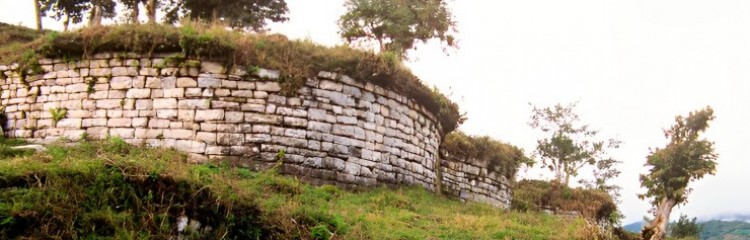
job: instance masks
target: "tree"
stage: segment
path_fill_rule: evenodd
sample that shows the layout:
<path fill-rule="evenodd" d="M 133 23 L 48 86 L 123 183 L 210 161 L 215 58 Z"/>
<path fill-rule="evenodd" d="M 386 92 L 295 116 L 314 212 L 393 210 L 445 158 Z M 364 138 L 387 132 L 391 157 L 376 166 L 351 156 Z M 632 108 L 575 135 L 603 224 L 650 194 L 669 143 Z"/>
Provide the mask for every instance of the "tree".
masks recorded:
<path fill-rule="evenodd" d="M 149 21 L 148 19 L 148 23 L 153 24 L 157 23 L 156 22 L 156 14 L 157 10 L 160 5 L 161 2 L 157 0 L 147 0 L 146 5 L 147 14 Z"/>
<path fill-rule="evenodd" d="M 615 164 L 620 162 L 607 156 L 607 150 L 619 147 L 620 141 L 613 139 L 602 141 L 596 139 L 598 131 L 589 129 L 588 125 L 578 125 L 579 117 L 574 111 L 576 103 L 565 106 L 558 104 L 553 107 L 539 108 L 533 107 L 530 126 L 535 129 L 539 129 L 544 133 L 549 135 L 545 138 L 538 140 L 535 154 L 541 158 L 542 166 L 555 173 L 555 181 L 569 187 L 569 181 L 572 176 L 577 176 L 579 169 L 587 165 L 595 165 L 598 169 L 594 172 L 596 179 L 591 186 L 605 190 L 612 188 L 606 185 L 607 181 L 619 175 L 619 171 L 614 168 Z"/>
<path fill-rule="evenodd" d="M 670 236 L 680 238 L 689 238 L 698 239 L 702 230 L 702 226 L 696 223 L 697 219 L 695 217 L 691 220 L 685 215 L 681 215 L 677 222 L 670 225 Z"/>
<path fill-rule="evenodd" d="M 46 16 L 48 12 L 52 13 L 51 18 L 58 20 L 62 20 L 63 22 L 64 31 L 67 31 L 71 22 L 74 24 L 82 22 L 84 17 L 84 12 L 88 10 L 90 7 L 87 0 L 42 0 L 41 10 L 41 14 Z"/>
<path fill-rule="evenodd" d="M 346 0 L 345 5 L 348 10 L 339 20 L 340 35 L 351 44 L 360 41 L 376 41 L 381 52 L 391 51 L 405 59 L 407 50 L 414 49 L 417 41 L 426 42 L 431 39 L 437 39 L 451 47 L 456 47 L 456 42 L 451 32 L 456 32 L 455 23 L 447 6 L 445 0 Z"/>
<path fill-rule="evenodd" d="M 642 199 L 650 198 L 653 209 L 654 218 L 642 231 L 643 239 L 660 240 L 666 239 L 669 216 L 673 207 L 685 203 L 688 195 L 692 189 L 688 187 L 689 182 L 700 179 L 706 174 L 715 174 L 718 155 L 714 153 L 713 142 L 698 137 L 708 128 L 710 121 L 714 119 L 713 111 L 710 107 L 706 108 L 698 111 L 692 112 L 686 118 L 679 116 L 675 117 L 676 123 L 671 128 L 664 131 L 665 137 L 670 140 L 666 147 L 653 150 L 648 156 L 646 166 L 651 168 L 649 173 L 640 176 L 641 185 L 647 189 L 646 193 L 638 195 Z"/>
<path fill-rule="evenodd" d="M 116 2 L 113 0 L 81 0 L 90 4 L 89 26 L 99 26 L 104 18 L 112 18 L 116 16 Z"/>
<path fill-rule="evenodd" d="M 188 17 L 193 20 L 209 21 L 215 24 L 221 23 L 234 29 L 251 29 L 257 31 L 263 30 L 268 20 L 275 22 L 279 22 L 289 20 L 286 16 L 288 9 L 285 0 L 186 0 L 182 1 L 178 0 L 172 0 L 167 10 L 167 22 L 174 23 L 182 16 Z"/>
<path fill-rule="evenodd" d="M 35 13 L 36 27 L 38 31 L 42 31 L 43 30 L 42 23 L 42 15 L 41 11 L 40 0 L 33 0 L 34 4 Z"/>

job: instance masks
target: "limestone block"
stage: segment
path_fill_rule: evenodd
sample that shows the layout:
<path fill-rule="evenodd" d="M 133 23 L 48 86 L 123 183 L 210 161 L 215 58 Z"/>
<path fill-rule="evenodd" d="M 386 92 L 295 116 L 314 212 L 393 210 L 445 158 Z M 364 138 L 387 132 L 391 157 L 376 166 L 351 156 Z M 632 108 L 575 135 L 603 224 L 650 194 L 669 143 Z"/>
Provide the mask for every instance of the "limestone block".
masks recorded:
<path fill-rule="evenodd" d="M 177 139 L 192 139 L 194 135 L 194 132 L 190 130 L 180 129 L 165 129 L 163 133 L 166 138 Z"/>
<path fill-rule="evenodd" d="M 216 121 L 223 120 L 224 118 L 224 111 L 226 110 L 220 109 L 213 109 L 209 110 L 197 110 L 195 116 L 195 121 Z"/>
<path fill-rule="evenodd" d="M 244 113 L 242 112 L 233 111 L 229 111 L 225 113 L 225 116 L 226 122 L 233 123 L 239 123 L 243 121 L 244 119 Z"/>
<path fill-rule="evenodd" d="M 113 77 L 110 83 L 111 90 L 112 89 L 128 89 L 133 87 L 133 78 L 131 77 Z"/>
<path fill-rule="evenodd" d="M 186 88 L 185 92 L 185 96 L 188 97 L 197 97 L 202 96 L 203 92 L 204 91 L 200 88 Z"/>
<path fill-rule="evenodd" d="M 93 68 L 89 70 L 89 75 L 93 77 L 110 77 L 111 75 L 111 69 L 107 68 L 95 68 L 91 67 Z"/>
<path fill-rule="evenodd" d="M 96 103 L 96 107 L 100 109 L 111 109 L 120 108 L 122 107 L 120 99 L 104 99 L 102 100 L 97 100 Z"/>
<path fill-rule="evenodd" d="M 111 69 L 111 74 L 113 77 L 122 76 L 134 76 L 138 75 L 138 71 L 137 68 L 133 67 L 115 67 Z"/>
<path fill-rule="evenodd" d="M 195 117 L 196 111 L 191 109 L 179 109 L 178 111 L 178 115 L 177 119 L 180 121 L 184 121 L 191 122 L 195 120 Z"/>
<path fill-rule="evenodd" d="M 129 118 L 110 118 L 108 121 L 107 125 L 110 127 L 131 127 L 132 125 L 132 120 Z"/>
<path fill-rule="evenodd" d="M 249 97 L 247 98 L 253 97 L 253 91 L 251 90 L 234 90 L 230 92 L 233 97 Z"/>
<path fill-rule="evenodd" d="M 225 73 L 225 68 L 220 64 L 214 62 L 202 61 L 201 63 L 201 67 L 200 71 L 204 73 L 223 74 Z"/>
<path fill-rule="evenodd" d="M 182 109 L 208 109 L 210 105 L 210 100 L 208 99 L 183 99 L 178 102 L 177 108 Z"/>
<path fill-rule="evenodd" d="M 174 144 L 175 149 L 176 149 L 190 153 L 205 153 L 206 149 L 206 144 L 202 142 L 195 141 L 189 140 L 176 140 Z"/>
<path fill-rule="evenodd" d="M 250 90 L 254 90 L 255 88 L 255 84 L 254 82 L 246 81 L 238 81 L 237 84 L 237 88 L 239 89 Z"/>
<path fill-rule="evenodd" d="M 203 88 L 217 88 L 221 87 L 221 80 L 211 77 L 199 77 L 198 80 L 198 87 Z"/>
<path fill-rule="evenodd" d="M 277 124 L 281 123 L 282 119 L 280 116 L 272 115 L 261 114 L 251 113 L 245 113 L 245 121 L 251 123 L 258 123 L 273 124 Z"/>
<path fill-rule="evenodd" d="M 181 77 L 182 78 L 177 78 L 176 83 L 176 87 L 179 88 L 186 88 L 197 87 L 198 85 L 197 81 L 194 79 L 193 78 Z"/>
<path fill-rule="evenodd" d="M 79 84 L 74 84 L 68 85 L 65 87 L 65 91 L 68 93 L 75 93 L 86 92 L 88 89 L 88 85 L 86 84 L 81 83 Z M 20 94 L 17 96 L 21 97 L 25 96 L 25 92 L 24 95 L 20 95 Z"/>
<path fill-rule="evenodd" d="M 167 89 L 164 89 L 163 92 L 163 97 L 168 98 L 180 98 L 184 97 L 185 93 L 184 94 L 185 90 L 184 88 L 171 88 Z"/>
<path fill-rule="evenodd" d="M 306 119 L 293 117 L 284 117 L 283 120 L 284 124 L 288 126 L 299 127 L 307 127 L 308 122 Z"/>
<path fill-rule="evenodd" d="M 196 136 L 196 140 L 202 142 L 209 144 L 216 144 L 217 142 L 217 134 L 212 132 L 198 132 Z"/>
<path fill-rule="evenodd" d="M 135 101 L 135 109 L 142 110 L 148 110 L 153 108 L 153 100 L 147 99 L 140 99 Z"/>
<path fill-rule="evenodd" d="M 145 98 L 150 98 L 151 96 L 151 89 L 131 89 L 127 91 L 126 97 L 129 98 L 136 98 L 140 99 Z"/>
<path fill-rule="evenodd" d="M 131 128 L 111 128 L 109 131 L 110 135 L 113 137 L 119 137 L 125 139 L 130 139 L 134 138 L 134 134 L 135 130 Z"/>
<path fill-rule="evenodd" d="M 271 82 L 267 81 L 263 82 L 264 81 L 258 81 L 260 82 L 256 82 L 256 89 L 260 91 L 273 92 L 277 92 L 281 90 L 281 87 L 278 82 Z"/>
<path fill-rule="evenodd" d="M 338 91 L 338 92 L 342 91 L 343 87 L 343 86 L 341 83 L 332 81 L 330 80 L 321 80 L 319 84 L 320 84 L 319 87 L 321 89 L 334 91 Z"/>
<path fill-rule="evenodd" d="M 171 119 L 176 119 L 178 115 L 178 113 L 177 109 L 162 109 L 160 110 L 156 110 L 156 114 L 158 118 Z"/>
<path fill-rule="evenodd" d="M 178 107 L 178 104 L 177 99 L 173 98 L 166 98 L 162 99 L 154 99 L 153 102 L 153 108 L 156 109 L 174 109 Z"/>
<path fill-rule="evenodd" d="M 245 139 L 244 134 L 226 133 L 217 133 L 217 143 L 221 145 L 233 146 L 234 145 L 240 145 L 244 143 Z"/>
<path fill-rule="evenodd" d="M 154 77 L 150 77 L 146 79 L 145 83 L 145 87 L 148 88 L 162 88 L 162 79 L 160 78 Z"/>

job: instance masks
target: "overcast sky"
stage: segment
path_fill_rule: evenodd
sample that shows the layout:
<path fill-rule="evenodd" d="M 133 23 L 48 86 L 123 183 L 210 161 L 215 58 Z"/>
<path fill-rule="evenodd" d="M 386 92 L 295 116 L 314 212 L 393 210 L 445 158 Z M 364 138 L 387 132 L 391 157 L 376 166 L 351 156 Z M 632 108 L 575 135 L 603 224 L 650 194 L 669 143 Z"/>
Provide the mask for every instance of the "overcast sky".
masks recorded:
<path fill-rule="evenodd" d="M 461 1 L 450 3 L 457 23 L 460 49 L 444 54 L 438 44 L 420 45 L 418 50 L 410 53 L 411 61 L 406 64 L 427 84 L 436 86 L 452 97 L 468 115 L 468 120 L 460 129 L 470 134 L 485 134 L 524 148 L 527 153 L 532 151 L 540 135 L 527 125 L 531 111 L 530 103 L 541 106 L 579 101 L 578 111 L 584 122 L 601 131 L 602 137 L 614 137 L 623 141 L 621 148 L 612 152 L 613 156 L 622 161 L 622 174 L 615 182 L 623 187 L 620 208 L 626 216 L 625 223 L 641 220 L 649 208 L 647 202 L 637 199 L 636 194 L 644 192 L 640 187 L 637 175 L 647 172 L 643 165 L 650 148 L 661 147 L 667 143 L 661 131 L 674 123 L 674 117 L 709 105 L 714 108 L 716 118 L 705 136 L 716 143 L 715 147 L 720 156 L 717 174 L 691 184 L 694 189 L 687 204 L 674 210 L 673 219 L 683 213 L 706 220 L 720 215 L 750 214 L 750 167 L 746 152 L 750 146 L 745 138 L 750 136 L 750 55 L 750 1 L 742 0 L 701 1 L 697 0 L 537 0 L 515 1 Z M 336 20 L 344 11 L 343 0 L 287 0 L 290 10 L 290 22 L 270 25 L 271 31 L 283 33 L 293 38 L 308 38 L 325 45 L 335 45 L 343 42 L 338 38 Z M 0 0 L 0 21 L 33 26 L 32 0 Z M 521 173 L 522 178 L 550 178 L 548 173 L 535 168 Z M 61 29 L 61 24 L 45 18 L 45 28 Z"/>

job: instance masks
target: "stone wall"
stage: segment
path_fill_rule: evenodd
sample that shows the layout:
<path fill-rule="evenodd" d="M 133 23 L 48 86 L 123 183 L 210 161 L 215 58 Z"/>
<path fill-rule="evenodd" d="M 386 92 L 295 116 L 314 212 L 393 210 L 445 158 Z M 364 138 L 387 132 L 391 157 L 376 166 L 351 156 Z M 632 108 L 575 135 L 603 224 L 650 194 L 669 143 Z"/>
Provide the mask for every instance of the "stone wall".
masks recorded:
<path fill-rule="evenodd" d="M 458 159 L 451 157 L 443 158 L 440 164 L 442 171 L 440 172 L 443 191 L 450 195 L 457 196 L 462 199 L 470 201 L 487 203 L 498 207 L 509 208 L 512 196 L 510 182 L 506 177 L 499 173 L 489 170 L 486 162 L 478 161 L 474 159 Z"/>
<path fill-rule="evenodd" d="M 435 186 L 435 160 L 439 149 L 441 128 L 433 115 L 412 100 L 378 86 L 333 73 L 321 72 L 316 78 L 310 79 L 292 96 L 283 96 L 278 72 L 262 69 L 252 74 L 236 69 L 227 71 L 219 64 L 204 61 L 185 67 L 170 67 L 164 56 L 149 58 L 132 54 L 123 55 L 99 54 L 91 59 L 68 63 L 57 60 L 41 60 L 40 64 L 46 73 L 20 79 L 12 67 L 0 66 L 1 101 L 7 121 L 4 127 L 6 136 L 24 138 L 40 142 L 54 141 L 60 138 L 77 139 L 83 137 L 99 139 L 109 136 L 120 137 L 133 144 L 144 144 L 155 147 L 171 147 L 187 152 L 193 161 L 224 157 L 239 166 L 265 168 L 277 164 L 277 158 L 283 152 L 282 172 L 316 184 L 334 184 L 346 187 L 382 184 L 416 184 L 432 190 Z M 488 181 L 473 182 L 475 166 L 462 166 L 448 162 L 443 179 L 446 186 L 471 189 L 470 193 L 485 193 L 506 187 L 485 187 Z M 52 114 L 66 109 L 64 116 Z M 482 201 L 482 197 L 468 197 Z"/>

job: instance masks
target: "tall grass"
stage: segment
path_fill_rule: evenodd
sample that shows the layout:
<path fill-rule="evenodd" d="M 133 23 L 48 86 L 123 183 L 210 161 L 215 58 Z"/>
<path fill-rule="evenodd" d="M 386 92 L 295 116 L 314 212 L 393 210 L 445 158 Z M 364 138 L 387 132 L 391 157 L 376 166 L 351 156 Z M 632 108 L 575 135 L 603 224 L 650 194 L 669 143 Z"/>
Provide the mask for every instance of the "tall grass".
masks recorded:
<path fill-rule="evenodd" d="M 482 204 L 464 203 L 431 193 L 419 187 L 381 188 L 356 191 L 345 191 L 333 186 L 311 186 L 289 177 L 280 176 L 273 171 L 256 172 L 241 168 L 232 168 L 220 162 L 197 165 L 188 164 L 183 154 L 169 149 L 149 149 L 131 146 L 116 138 L 100 142 L 81 142 L 73 146 L 51 145 L 47 151 L 24 156 L 0 158 L 0 238 L 125 239 L 164 239 L 179 235 L 188 239 L 479 239 L 590 239 L 594 233 L 583 219 L 566 220 L 553 216 L 530 212 L 510 212 Z M 203 227 L 191 232 L 177 232 L 180 215 L 200 221 Z"/>

